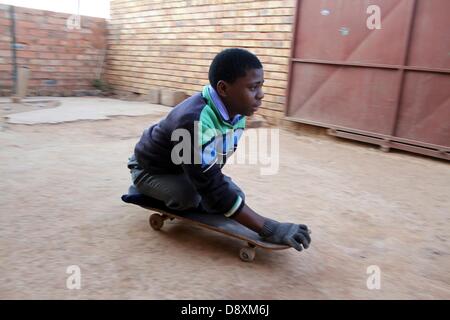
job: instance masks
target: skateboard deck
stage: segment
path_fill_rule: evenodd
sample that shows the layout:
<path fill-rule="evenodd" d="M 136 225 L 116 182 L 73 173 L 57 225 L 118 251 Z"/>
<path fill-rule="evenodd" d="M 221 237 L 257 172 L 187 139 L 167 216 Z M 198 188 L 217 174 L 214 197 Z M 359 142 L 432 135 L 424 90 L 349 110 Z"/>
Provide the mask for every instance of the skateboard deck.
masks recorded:
<path fill-rule="evenodd" d="M 256 247 L 271 250 L 281 250 L 290 248 L 289 246 L 270 243 L 261 238 L 257 233 L 247 228 L 234 220 L 218 214 L 210 214 L 203 212 L 197 212 L 193 210 L 180 211 L 172 210 L 166 207 L 163 202 L 145 196 L 140 194 L 122 195 L 122 200 L 127 203 L 135 204 L 151 211 L 156 212 L 150 216 L 149 222 L 151 227 L 155 230 L 160 230 L 163 226 L 166 219 L 177 219 L 186 223 L 208 229 L 225 235 L 237 239 L 247 242 L 247 247 L 241 248 L 239 256 L 244 261 L 253 261 L 256 253 Z"/>

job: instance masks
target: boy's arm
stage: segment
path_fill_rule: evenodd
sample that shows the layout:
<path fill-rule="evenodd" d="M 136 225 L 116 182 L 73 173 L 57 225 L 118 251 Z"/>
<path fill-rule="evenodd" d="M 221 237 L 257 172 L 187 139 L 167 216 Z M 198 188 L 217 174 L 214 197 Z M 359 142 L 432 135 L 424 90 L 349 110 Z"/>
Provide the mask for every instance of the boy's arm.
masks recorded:
<path fill-rule="evenodd" d="M 304 248 L 308 248 L 309 244 L 311 240 L 306 226 L 289 223 L 280 223 L 271 219 L 266 218 L 258 214 L 246 205 L 243 199 L 235 192 L 231 192 L 225 179 L 217 160 L 217 152 L 213 152 L 216 142 L 213 138 L 204 145 L 198 141 L 194 141 L 196 128 L 189 120 L 185 125 L 180 127 L 188 130 L 193 138 L 191 141 L 192 145 L 191 152 L 191 163 L 182 162 L 181 166 L 201 196 L 207 198 L 214 207 L 223 209 L 225 216 L 230 217 L 239 223 L 258 233 L 263 238 L 269 242 L 288 245 L 300 251 Z M 199 155 L 200 163 L 196 163 L 196 155 Z"/>
<path fill-rule="evenodd" d="M 288 245 L 300 251 L 304 248 L 307 249 L 311 242 L 310 231 L 306 225 L 289 223 L 281 223 L 271 219 L 266 218 L 258 214 L 245 204 L 244 205 L 241 210 L 232 216 L 231 218 L 243 225 L 259 234 L 261 237 L 270 242 Z"/>
<path fill-rule="evenodd" d="M 266 218 L 258 214 L 245 204 L 244 205 L 240 211 L 233 216 L 231 217 L 235 220 L 241 224 L 254 231 L 259 234 L 262 231 Z"/>

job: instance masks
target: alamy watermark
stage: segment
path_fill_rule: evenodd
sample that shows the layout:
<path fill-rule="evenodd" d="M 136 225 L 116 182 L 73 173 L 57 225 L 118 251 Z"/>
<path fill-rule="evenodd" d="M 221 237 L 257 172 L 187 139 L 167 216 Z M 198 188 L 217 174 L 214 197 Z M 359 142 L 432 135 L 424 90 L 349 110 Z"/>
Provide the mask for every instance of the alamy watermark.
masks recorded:
<path fill-rule="evenodd" d="M 367 28 L 370 30 L 378 30 L 382 29 L 381 18 L 381 8 L 377 5 L 369 5 L 365 13 L 370 14 L 366 22 Z"/>
<path fill-rule="evenodd" d="M 260 165 L 260 175 L 273 175 L 279 172 L 279 129 L 265 128 L 244 131 L 243 129 L 230 129 L 225 132 L 220 132 L 216 129 L 207 128 L 203 130 L 201 122 L 195 121 L 193 134 L 188 130 L 183 128 L 177 129 L 172 132 L 171 140 L 176 142 L 171 152 L 171 162 L 177 165 L 190 164 L 200 165 L 205 173 L 216 165 L 222 166 L 226 163 L 231 164 L 243 164 Z M 239 143 L 239 152 L 234 154 Z"/>
<path fill-rule="evenodd" d="M 245 131 L 241 139 L 238 150 L 234 155 L 230 157 L 227 163 L 232 164 L 241 164 L 260 165 L 260 175 L 274 175 L 278 173 L 279 169 L 280 152 L 279 129 L 273 128 L 260 128 L 258 129 Z"/>
<path fill-rule="evenodd" d="M 81 16 L 77 14 L 72 14 L 74 15 L 69 16 L 66 21 L 66 25 L 67 29 L 72 30 L 80 30 L 81 28 Z"/>
<path fill-rule="evenodd" d="M 381 30 L 382 28 L 382 14 L 380 6 L 376 5 L 369 5 L 366 9 L 366 14 L 370 15 L 366 18 L 366 25 L 369 30 Z M 342 36 L 348 36 L 350 33 L 350 28 L 346 26 L 343 26 L 338 29 Z M 331 10 L 327 9 L 322 9 L 319 13 L 323 16 L 329 16 L 332 14 Z"/>
<path fill-rule="evenodd" d="M 66 288 L 70 290 L 74 290 L 74 289 L 78 290 L 81 289 L 81 270 L 79 266 L 77 265 L 71 265 L 67 267 L 66 272 L 66 273 L 71 275 L 66 279 Z"/>
<path fill-rule="evenodd" d="M 370 265 L 372 266 L 367 267 L 366 274 L 370 274 L 366 281 L 366 285 L 369 290 L 380 290 L 381 288 L 381 270 L 379 266 L 375 265 Z"/>

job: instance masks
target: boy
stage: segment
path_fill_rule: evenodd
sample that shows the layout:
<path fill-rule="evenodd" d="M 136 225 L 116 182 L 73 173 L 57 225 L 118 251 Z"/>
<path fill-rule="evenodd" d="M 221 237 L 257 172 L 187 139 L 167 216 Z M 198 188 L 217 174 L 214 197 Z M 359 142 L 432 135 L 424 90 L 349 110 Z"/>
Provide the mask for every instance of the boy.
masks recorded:
<path fill-rule="evenodd" d="M 177 210 L 185 210 L 195 208 L 211 214 L 223 214 L 256 232 L 267 241 L 279 244 L 286 244 L 300 251 L 309 247 L 311 240 L 307 226 L 288 223 L 281 223 L 261 216 L 245 204 L 245 196 L 241 189 L 220 171 L 227 159 L 235 150 L 245 127 L 245 116 L 251 116 L 259 107 L 264 96 L 262 89 L 264 77 L 262 64 L 255 55 L 245 50 L 235 48 L 224 50 L 215 57 L 209 69 L 209 86 L 204 87 L 202 93 L 198 93 L 187 99 L 174 108 L 162 121 L 145 130 L 128 162 L 134 186 L 140 193 L 164 202 L 167 207 Z"/>

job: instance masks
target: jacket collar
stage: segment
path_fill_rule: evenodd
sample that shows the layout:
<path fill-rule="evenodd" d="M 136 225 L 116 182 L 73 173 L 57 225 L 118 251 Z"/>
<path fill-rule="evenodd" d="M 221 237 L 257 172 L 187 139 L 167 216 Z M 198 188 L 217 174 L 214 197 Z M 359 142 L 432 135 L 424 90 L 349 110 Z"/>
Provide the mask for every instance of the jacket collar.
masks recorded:
<path fill-rule="evenodd" d="M 208 86 L 204 86 L 202 93 L 203 96 L 207 101 L 209 105 L 217 110 L 222 119 L 223 120 L 233 125 L 237 123 L 242 117 L 242 115 L 237 115 L 232 119 L 230 121 L 230 117 L 228 111 L 226 107 L 223 103 L 220 97 L 216 91 L 211 85 L 206 85 Z"/>

